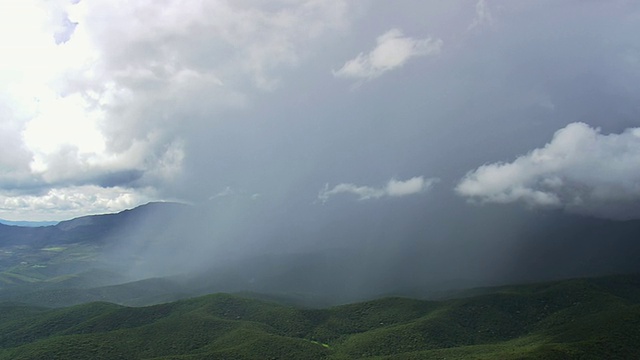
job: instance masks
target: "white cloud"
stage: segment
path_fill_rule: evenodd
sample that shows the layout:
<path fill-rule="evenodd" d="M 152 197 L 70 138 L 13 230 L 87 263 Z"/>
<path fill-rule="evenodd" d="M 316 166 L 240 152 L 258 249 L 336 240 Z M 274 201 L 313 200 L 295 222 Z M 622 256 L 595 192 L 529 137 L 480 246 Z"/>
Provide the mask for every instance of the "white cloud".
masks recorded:
<path fill-rule="evenodd" d="M 335 77 L 373 79 L 388 71 L 398 68 L 404 65 L 410 58 L 418 56 L 436 55 L 440 53 L 443 42 L 441 39 L 434 39 L 430 37 L 425 39 L 415 39 L 408 37 L 404 37 L 402 32 L 398 29 L 392 29 L 377 38 L 375 48 L 367 54 L 361 53 L 355 58 L 346 62 L 341 69 L 333 72 Z"/>
<path fill-rule="evenodd" d="M 327 183 L 320 192 L 317 198 L 324 203 L 332 196 L 340 194 L 349 193 L 357 196 L 359 200 L 377 199 L 384 197 L 401 197 L 421 193 L 429 190 L 438 179 L 432 178 L 426 179 L 421 176 L 411 178 L 405 181 L 391 179 L 384 188 L 377 188 L 366 186 L 358 186 L 353 184 L 345 183 L 339 184 L 330 189 Z"/>
<path fill-rule="evenodd" d="M 583 123 L 573 123 L 557 131 L 550 142 L 543 147 L 534 150 L 510 163 L 496 163 L 484 165 L 468 173 L 459 183 L 455 189 L 458 194 L 482 202 L 507 203 L 521 201 L 533 206 L 563 208 L 567 211 L 609 218 L 624 219 L 640 217 L 640 133 L 640 128 L 630 128 L 619 134 L 602 134 L 599 128 L 593 128 Z"/>
<path fill-rule="evenodd" d="M 404 196 L 418 193 L 423 191 L 429 188 L 433 184 L 433 179 L 425 181 L 424 177 L 413 177 L 413 178 L 403 181 L 392 179 L 389 181 L 385 190 L 387 195 L 392 196 Z"/>
<path fill-rule="evenodd" d="M 218 198 L 231 196 L 235 195 L 236 192 L 229 186 L 228 185 L 225 189 L 209 197 L 209 200 L 213 200 Z"/>
<path fill-rule="evenodd" d="M 345 0 L 321 1 L 314 0 L 265 2 L 258 0 L 239 3 L 220 0 L 202 2 L 164 1 L 162 6 L 150 1 L 99 0 L 91 1 L 60 0 L 47 2 L 26 0 L 17 2 L 0 1 L 0 151 L 0 189 L 13 190 L 17 187 L 29 187 L 30 191 L 63 191 L 63 186 L 121 186 L 123 190 L 152 186 L 160 189 L 174 186 L 182 173 L 183 161 L 187 157 L 184 132 L 191 131 L 198 121 L 209 121 L 221 112 L 247 106 L 251 92 L 272 90 L 279 85 L 278 70 L 295 66 L 305 55 L 309 41 L 346 26 L 347 4 Z M 134 176 L 114 176 L 114 174 L 138 174 Z M 37 198 L 23 198 L 33 202 Z M 112 183 L 119 178 L 123 183 Z"/>
<path fill-rule="evenodd" d="M 377 189 L 372 187 L 364 186 L 359 186 L 352 184 L 346 183 L 342 183 L 337 185 L 329 190 L 328 184 L 325 185 L 325 188 L 320 191 L 318 197 L 322 202 L 326 202 L 331 196 L 343 193 L 350 193 L 358 196 L 360 200 L 365 200 L 375 198 L 379 198 L 385 195 L 384 189 Z"/>
<path fill-rule="evenodd" d="M 241 189 L 237 190 L 227 185 L 223 190 L 209 197 L 209 201 L 216 200 L 220 200 L 224 198 L 250 199 L 254 201 L 259 199 L 263 196 L 259 193 L 250 193 L 246 191 Z"/>
<path fill-rule="evenodd" d="M 152 188 L 136 189 L 131 189 L 119 187 L 105 188 L 93 185 L 75 186 L 61 188 L 53 188 L 42 194 L 16 196 L 6 191 L 0 192 L 0 218 L 11 220 L 20 220 L 27 218 L 36 221 L 58 221 L 91 214 L 111 213 L 143 204 L 153 200 L 156 194 Z"/>
<path fill-rule="evenodd" d="M 490 11 L 486 0 L 479 0 L 476 4 L 476 15 L 473 21 L 469 26 L 469 30 L 482 26 L 491 26 L 493 23 L 493 17 Z"/>

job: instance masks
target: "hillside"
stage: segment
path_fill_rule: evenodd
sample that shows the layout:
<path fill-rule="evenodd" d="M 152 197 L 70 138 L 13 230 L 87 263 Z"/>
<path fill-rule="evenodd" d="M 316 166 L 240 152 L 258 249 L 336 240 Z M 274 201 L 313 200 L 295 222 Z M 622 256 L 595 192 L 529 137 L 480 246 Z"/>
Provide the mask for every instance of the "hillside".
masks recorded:
<path fill-rule="evenodd" d="M 218 294 L 141 308 L 133 308 L 99 302 L 60 309 L 49 309 L 4 303 L 0 312 L 0 359 L 33 359 L 56 358 L 92 359 L 435 359 L 630 359 L 640 353 L 640 275 L 628 275 L 486 289 L 480 295 L 444 301 L 429 301 L 400 298 L 389 298 L 317 310 L 299 308 L 225 294 Z"/>
<path fill-rule="evenodd" d="M 137 239 L 151 239 L 163 236 L 176 237 L 176 233 L 170 231 L 170 219 L 187 216 L 187 206 L 175 203 L 150 203 L 131 210 L 126 210 L 119 213 L 87 216 L 61 222 L 54 226 L 34 227 L 11 226 L 0 224 L 0 290 L 10 290 L 12 294 L 28 288 L 33 289 L 93 287 L 119 283 L 126 281 L 119 268 L 111 264 L 106 256 L 113 247 Z"/>

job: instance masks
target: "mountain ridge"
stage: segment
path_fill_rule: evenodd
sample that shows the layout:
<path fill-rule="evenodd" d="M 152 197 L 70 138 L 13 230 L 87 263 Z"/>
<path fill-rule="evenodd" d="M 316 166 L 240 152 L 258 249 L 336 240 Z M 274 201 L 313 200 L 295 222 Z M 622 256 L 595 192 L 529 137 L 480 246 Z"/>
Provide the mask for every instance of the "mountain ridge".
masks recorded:
<path fill-rule="evenodd" d="M 57 225 L 60 221 L 13 221 L 4 219 L 0 219 L 0 224 L 5 225 L 11 226 L 28 227 L 40 227 L 53 226 Z"/>

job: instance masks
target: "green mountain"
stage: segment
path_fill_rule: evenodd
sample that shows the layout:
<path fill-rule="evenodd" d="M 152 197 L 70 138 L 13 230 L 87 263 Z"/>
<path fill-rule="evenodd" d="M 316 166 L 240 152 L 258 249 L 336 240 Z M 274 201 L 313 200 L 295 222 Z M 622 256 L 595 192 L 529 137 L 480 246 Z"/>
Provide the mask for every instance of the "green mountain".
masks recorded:
<path fill-rule="evenodd" d="M 468 297 L 439 301 L 416 300 L 404 298 L 389 298 L 322 309 L 306 309 L 226 294 L 217 294 L 146 307 L 135 308 L 99 302 L 58 309 L 50 309 L 7 303 L 0 306 L 0 359 L 324 359 L 633 359 L 640 355 L 640 274 L 474 290 L 476 294 L 467 293 Z"/>

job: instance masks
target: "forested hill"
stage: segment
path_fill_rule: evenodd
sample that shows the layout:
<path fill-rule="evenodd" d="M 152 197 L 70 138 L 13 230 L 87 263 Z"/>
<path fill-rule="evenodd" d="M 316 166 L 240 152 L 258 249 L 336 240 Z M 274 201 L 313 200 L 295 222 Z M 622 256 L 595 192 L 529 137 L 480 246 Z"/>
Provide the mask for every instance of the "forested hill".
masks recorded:
<path fill-rule="evenodd" d="M 640 353 L 640 275 L 629 275 L 487 289 L 481 295 L 444 301 L 427 301 L 402 298 L 389 298 L 317 310 L 304 309 L 226 294 L 218 294 L 141 308 L 133 308 L 105 303 L 92 303 L 56 310 L 12 304 L 2 304 L 0 314 L 0 359 L 250 359 L 553 359 L 633 359 Z"/>

